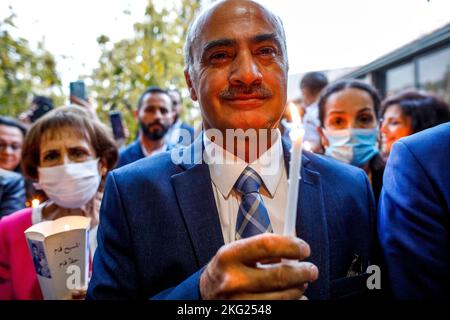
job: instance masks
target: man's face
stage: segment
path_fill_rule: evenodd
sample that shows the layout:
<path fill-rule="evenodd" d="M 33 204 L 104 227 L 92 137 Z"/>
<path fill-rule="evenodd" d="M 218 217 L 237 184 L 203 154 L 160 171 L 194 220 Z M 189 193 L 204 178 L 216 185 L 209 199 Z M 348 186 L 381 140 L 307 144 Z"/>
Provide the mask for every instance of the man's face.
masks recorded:
<path fill-rule="evenodd" d="M 174 115 L 179 115 L 181 111 L 181 105 L 182 107 L 181 98 L 178 92 L 176 91 L 169 91 L 169 94 L 172 100 L 173 106 L 172 105 Z"/>
<path fill-rule="evenodd" d="M 195 41 L 192 48 L 193 62 L 191 73 L 185 72 L 186 78 L 192 99 L 199 101 L 202 111 L 203 121 L 205 129 L 216 128 L 223 132 L 227 129 L 275 128 L 283 113 L 286 101 L 287 62 L 284 58 L 282 45 L 279 33 L 270 17 L 259 7 L 252 2 L 230 1 L 217 6 L 201 20 L 195 34 Z"/>
<path fill-rule="evenodd" d="M 161 93 L 149 93 L 144 96 L 144 98 L 138 112 L 138 119 L 143 133 L 145 137 L 151 140 L 161 140 L 167 132 L 173 122 L 172 103 L 171 99 L 167 94 Z"/>
<path fill-rule="evenodd" d="M 4 125 L 0 125 L 0 168 L 11 171 L 16 169 L 19 164 L 21 160 L 21 154 L 23 142 L 24 138 L 22 132 L 18 128 Z"/>
<path fill-rule="evenodd" d="M 300 89 L 302 94 L 302 96 L 305 106 L 308 106 L 314 103 L 316 100 L 318 96 L 317 93 L 315 96 L 311 91 L 311 90 L 305 87 Z"/>

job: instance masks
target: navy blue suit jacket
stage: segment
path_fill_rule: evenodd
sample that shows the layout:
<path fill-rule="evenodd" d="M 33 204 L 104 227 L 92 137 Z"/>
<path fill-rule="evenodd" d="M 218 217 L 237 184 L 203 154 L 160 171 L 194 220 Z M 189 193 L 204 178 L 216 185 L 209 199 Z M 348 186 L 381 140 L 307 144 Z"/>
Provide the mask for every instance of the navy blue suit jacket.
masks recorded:
<path fill-rule="evenodd" d="M 7 215 L 24 208 L 25 206 L 25 186 L 23 177 L 19 174 L 15 172 L 5 170 L 0 168 L 0 217 Z"/>
<path fill-rule="evenodd" d="M 173 164 L 170 153 L 166 152 L 134 163 L 111 172 L 108 177 L 100 214 L 100 223 L 98 231 L 98 247 L 94 258 L 93 275 L 88 290 L 87 299 L 199 299 L 199 281 L 202 269 L 224 244 L 219 217 L 213 193 L 208 165 L 202 162 Z M 320 273 L 318 280 L 310 285 L 305 294 L 310 299 L 326 299 L 352 296 L 367 292 L 364 272 L 370 262 L 370 255 L 374 234 L 372 218 L 375 214 L 373 195 L 366 175 L 361 169 L 305 152 L 302 162 L 296 229 L 299 236 L 311 245 L 310 261 L 317 265 Z M 176 150 L 185 154 L 193 154 L 193 150 L 202 150 L 202 141 L 200 137 L 188 147 Z M 287 168 L 289 159 L 288 146 L 283 142 Z M 361 274 L 347 278 L 350 268 Z"/>
<path fill-rule="evenodd" d="M 116 168 L 119 168 L 123 166 L 144 158 L 145 158 L 139 139 L 137 139 L 122 150 L 119 154 L 119 159 Z M 169 145 L 167 145 L 166 151 L 170 150 L 173 148 Z"/>
<path fill-rule="evenodd" d="M 446 123 L 400 140 L 394 144 L 384 174 L 384 184 L 379 203 L 379 229 L 378 233 L 394 297 L 399 298 L 417 299 L 450 298 L 450 132 L 450 123 Z"/>
<path fill-rule="evenodd" d="M 119 159 L 116 168 L 118 168 L 146 157 L 145 156 L 144 154 L 143 154 L 139 139 L 137 139 L 134 141 L 129 145 L 124 148 L 119 154 Z"/>

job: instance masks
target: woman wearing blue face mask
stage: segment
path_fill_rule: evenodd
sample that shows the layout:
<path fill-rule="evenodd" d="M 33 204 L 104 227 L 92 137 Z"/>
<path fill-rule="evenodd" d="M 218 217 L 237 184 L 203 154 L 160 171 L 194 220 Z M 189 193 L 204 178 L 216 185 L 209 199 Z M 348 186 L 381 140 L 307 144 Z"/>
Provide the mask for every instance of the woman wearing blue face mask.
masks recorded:
<path fill-rule="evenodd" d="M 32 225 L 44 221 L 52 220 L 69 215 L 81 215 L 91 218 L 90 247 L 90 253 L 92 257 L 96 246 L 96 230 L 99 219 L 98 215 L 102 192 L 102 183 L 108 171 L 114 167 L 118 157 L 116 146 L 110 135 L 101 123 L 93 120 L 84 109 L 75 106 L 56 108 L 38 120 L 30 129 L 25 139 L 22 151 L 22 169 L 24 174 L 37 182 L 38 187 L 45 191 L 50 200 L 34 208 L 29 208 L 19 211 L 0 220 L 0 300 L 9 299 L 43 299 L 31 256 L 28 249 L 24 231 Z"/>
<path fill-rule="evenodd" d="M 326 155 L 346 163 L 362 168 L 368 174 L 377 202 L 382 186 L 382 181 L 385 164 L 379 153 L 378 142 L 379 133 L 377 116 L 380 105 L 380 100 L 374 88 L 364 82 L 356 80 L 343 80 L 331 84 L 324 89 L 319 100 L 319 119 L 321 123 L 319 130 Z"/>

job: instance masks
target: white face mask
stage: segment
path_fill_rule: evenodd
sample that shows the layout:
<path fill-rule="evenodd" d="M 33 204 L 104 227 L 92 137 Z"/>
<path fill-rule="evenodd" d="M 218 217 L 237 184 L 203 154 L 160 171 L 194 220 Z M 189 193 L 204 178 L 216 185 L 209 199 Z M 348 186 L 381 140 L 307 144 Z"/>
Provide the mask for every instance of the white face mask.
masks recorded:
<path fill-rule="evenodd" d="M 62 207 L 71 209 L 80 208 L 93 198 L 98 190 L 101 179 L 98 166 L 99 159 L 77 163 L 73 163 L 52 167 L 38 168 L 39 174 L 39 182 L 37 187 L 42 189 L 53 202 Z"/>

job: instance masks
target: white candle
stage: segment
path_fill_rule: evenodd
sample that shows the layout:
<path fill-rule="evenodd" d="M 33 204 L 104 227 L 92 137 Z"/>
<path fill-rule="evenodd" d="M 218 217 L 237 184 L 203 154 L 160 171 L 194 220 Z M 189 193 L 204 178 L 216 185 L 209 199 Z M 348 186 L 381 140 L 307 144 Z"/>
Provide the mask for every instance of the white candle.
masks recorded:
<path fill-rule="evenodd" d="M 287 205 L 285 214 L 284 235 L 291 236 L 296 236 L 296 218 L 297 214 L 298 192 L 299 186 L 301 161 L 304 130 L 301 126 L 301 119 L 297 107 L 291 102 L 289 106 L 291 113 L 293 125 L 289 134 L 291 139 L 292 144 L 290 152 L 289 182 Z"/>

